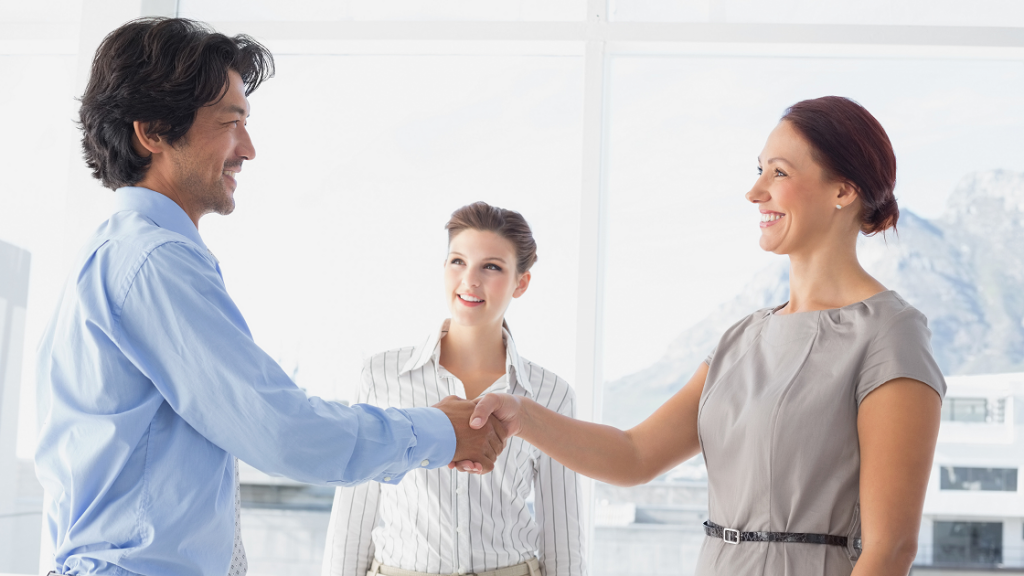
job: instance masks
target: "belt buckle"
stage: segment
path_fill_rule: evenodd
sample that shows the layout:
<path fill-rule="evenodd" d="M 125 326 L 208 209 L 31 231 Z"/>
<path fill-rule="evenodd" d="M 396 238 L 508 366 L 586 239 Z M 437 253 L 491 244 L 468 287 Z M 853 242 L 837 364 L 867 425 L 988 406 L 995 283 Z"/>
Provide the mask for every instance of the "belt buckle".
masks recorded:
<path fill-rule="evenodd" d="M 723 541 L 727 544 L 737 545 L 740 541 L 740 531 L 736 529 L 727 528 L 723 528 Z"/>

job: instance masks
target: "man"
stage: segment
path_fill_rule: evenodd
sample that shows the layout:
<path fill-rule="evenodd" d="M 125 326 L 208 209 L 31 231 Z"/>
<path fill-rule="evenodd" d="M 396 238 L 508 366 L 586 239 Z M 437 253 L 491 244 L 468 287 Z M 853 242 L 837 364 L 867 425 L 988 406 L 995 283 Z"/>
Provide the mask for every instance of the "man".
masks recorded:
<path fill-rule="evenodd" d="M 249 94 L 274 73 L 272 55 L 245 35 L 229 38 L 184 19 L 140 19 L 111 32 L 99 47 L 81 108 L 84 152 L 92 174 L 117 193 L 116 212 L 98 229 L 80 255 L 39 349 L 38 372 L 42 426 L 35 467 L 47 494 L 47 526 L 56 551 L 52 569 L 58 574 L 176 575 L 217 576 L 245 574 L 244 550 L 238 536 L 237 457 L 266 472 L 313 483 L 350 484 L 372 480 L 396 484 L 410 468 L 432 468 L 463 460 L 481 463 L 475 471 L 488 471 L 503 447 L 504 429 L 494 421 L 481 432 L 467 426 L 474 405 L 451 396 L 433 408 L 382 410 L 360 404 L 353 407 L 306 397 L 254 342 L 242 317 L 225 290 L 218 263 L 198 233 L 199 218 L 208 213 L 231 213 L 236 176 L 256 152 L 246 130 Z"/>

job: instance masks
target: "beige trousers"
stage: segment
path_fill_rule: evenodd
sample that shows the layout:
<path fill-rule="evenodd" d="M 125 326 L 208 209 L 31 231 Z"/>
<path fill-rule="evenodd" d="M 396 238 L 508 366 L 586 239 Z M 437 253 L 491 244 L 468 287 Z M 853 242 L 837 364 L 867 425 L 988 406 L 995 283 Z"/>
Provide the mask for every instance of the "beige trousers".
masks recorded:
<path fill-rule="evenodd" d="M 463 576 L 541 576 L 539 561 L 535 558 L 531 558 L 527 562 L 499 569 L 471 574 L 467 574 Z M 366 576 L 438 576 L 440 575 L 401 569 L 380 564 L 378 561 L 374 560 Z M 451 576 L 461 576 L 456 573 Z"/>

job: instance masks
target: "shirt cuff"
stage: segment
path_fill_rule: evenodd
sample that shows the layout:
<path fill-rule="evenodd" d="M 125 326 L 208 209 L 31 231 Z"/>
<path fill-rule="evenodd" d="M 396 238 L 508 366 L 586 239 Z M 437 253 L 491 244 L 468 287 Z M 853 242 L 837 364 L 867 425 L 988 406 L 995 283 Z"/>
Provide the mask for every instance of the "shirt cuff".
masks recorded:
<path fill-rule="evenodd" d="M 406 461 L 411 469 L 421 468 L 426 469 L 435 469 L 448 464 L 452 461 L 456 448 L 456 436 L 450 420 L 446 414 L 437 408 L 429 407 L 399 409 L 410 419 L 416 444 L 409 449 Z M 388 484 L 396 484 L 404 477 L 404 473 L 386 474 L 376 480 Z"/>

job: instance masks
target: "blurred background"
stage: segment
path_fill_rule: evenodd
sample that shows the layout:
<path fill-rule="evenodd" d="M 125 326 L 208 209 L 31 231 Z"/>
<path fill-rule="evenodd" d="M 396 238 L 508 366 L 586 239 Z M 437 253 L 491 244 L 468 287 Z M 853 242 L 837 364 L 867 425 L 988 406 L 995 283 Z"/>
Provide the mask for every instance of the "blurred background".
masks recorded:
<path fill-rule="evenodd" d="M 1024 460 L 1024 416 L 1014 412 L 1024 397 L 1024 6 L 1019 0 L 946 1 L 662 0 L 0 0 L 0 572 L 34 574 L 47 550 L 40 537 L 42 496 L 31 465 L 37 427 L 33 357 L 74 255 L 84 240 L 110 213 L 114 194 L 92 179 L 81 158 L 76 99 L 84 89 L 93 52 L 105 34 L 139 15 L 177 16 L 206 21 L 222 33 L 249 33 L 274 51 L 278 74 L 250 96 L 249 129 L 258 153 L 240 175 L 233 215 L 204 217 L 199 232 L 220 261 L 226 283 L 260 344 L 309 395 L 351 400 L 363 357 L 419 341 L 446 317 L 440 272 L 447 247 L 443 226 L 454 209 L 478 199 L 522 212 L 532 226 L 540 248 L 531 288 L 507 313 L 520 353 L 566 378 L 576 389 L 582 418 L 631 427 L 685 383 L 728 326 L 755 309 L 786 302 L 788 262 L 758 249 L 758 212 L 745 200 L 765 138 L 786 108 L 797 101 L 832 94 L 853 98 L 870 110 L 888 131 L 898 158 L 899 234 L 861 240 L 860 255 L 870 271 L 929 316 L 935 353 L 951 384 L 913 573 L 1024 572 L 1024 499 L 1016 478 Z M 691 575 L 706 516 L 706 471 L 698 457 L 643 488 L 621 489 L 588 482 L 591 575 Z M 252 575 L 318 574 L 332 497 L 331 488 L 306 486 L 246 468 L 243 475 L 243 530 Z"/>

